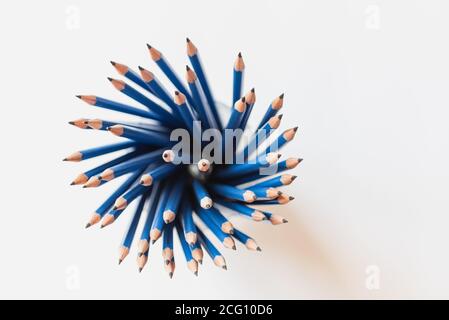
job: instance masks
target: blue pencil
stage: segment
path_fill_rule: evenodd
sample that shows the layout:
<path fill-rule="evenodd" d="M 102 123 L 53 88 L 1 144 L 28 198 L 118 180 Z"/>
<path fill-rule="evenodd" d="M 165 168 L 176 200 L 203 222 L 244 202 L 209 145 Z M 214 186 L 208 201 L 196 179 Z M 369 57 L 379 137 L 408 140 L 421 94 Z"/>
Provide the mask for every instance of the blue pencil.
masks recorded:
<path fill-rule="evenodd" d="M 141 202 L 140 200 L 139 204 L 136 209 L 129 225 L 123 241 L 121 246 L 119 250 L 119 264 L 121 264 L 124 259 L 128 256 L 137 228 L 147 197 L 142 197 Z"/>
<path fill-rule="evenodd" d="M 142 172 L 136 171 L 130 175 L 124 183 L 120 185 L 120 186 L 115 192 L 111 194 L 101 206 L 95 210 L 86 226 L 88 228 L 93 225 L 99 222 L 109 209 L 113 206 L 116 199 L 130 188 L 133 183 L 138 179 Z"/>
<path fill-rule="evenodd" d="M 269 106 L 265 114 L 261 120 L 257 128 L 258 129 L 259 129 L 272 117 L 276 115 L 278 111 L 282 108 L 283 104 L 284 94 L 281 94 L 280 96 L 273 100 L 273 101 Z"/>
<path fill-rule="evenodd" d="M 158 120 L 161 116 L 153 111 L 148 110 L 144 110 L 131 106 L 103 98 L 91 95 L 90 96 L 84 95 L 77 95 L 78 98 L 91 105 L 115 111 L 145 118 L 154 120 Z"/>
<path fill-rule="evenodd" d="M 272 152 L 280 150 L 283 147 L 294 138 L 299 127 L 295 127 L 287 130 L 277 137 L 278 138 L 274 141 L 268 146 L 263 150 L 258 150 L 259 155 L 260 154 L 265 154 L 269 152 Z"/>
<path fill-rule="evenodd" d="M 178 77 L 169 64 L 160 52 L 151 46 L 147 44 L 148 49 L 150 53 L 152 59 L 158 66 L 161 70 L 173 84 L 176 88 L 178 90 L 183 93 L 186 97 L 191 107 L 195 109 L 195 105 L 193 100 L 186 88 L 182 82 Z"/>
<path fill-rule="evenodd" d="M 218 128 L 217 124 L 213 115 L 205 98 L 204 93 L 197 79 L 195 72 L 188 66 L 186 66 L 186 77 L 188 84 L 190 90 L 196 106 L 197 106 L 196 110 L 201 121 L 203 125 L 206 129 L 211 128 Z"/>
<path fill-rule="evenodd" d="M 140 184 L 146 187 L 148 187 L 152 185 L 154 181 L 157 181 L 162 180 L 169 176 L 171 174 L 175 173 L 176 169 L 177 171 L 177 166 L 170 163 L 166 163 L 168 164 L 162 164 L 156 168 L 152 169 L 148 171 L 143 175 L 142 176 L 140 180 Z"/>
<path fill-rule="evenodd" d="M 153 89 L 156 93 L 159 98 L 160 99 L 165 102 L 167 106 L 169 106 L 173 113 L 173 116 L 177 119 L 176 124 L 178 125 L 182 124 L 182 122 L 179 113 L 171 95 L 167 91 L 163 86 L 156 78 L 153 73 L 140 66 L 139 67 L 140 71 L 143 79 L 147 86 Z"/>
<path fill-rule="evenodd" d="M 279 215 L 273 214 L 269 212 L 265 211 L 261 211 L 271 223 L 273 225 L 277 225 L 285 223 L 288 223 L 288 220 L 285 218 Z"/>
<path fill-rule="evenodd" d="M 276 164 L 271 167 L 267 167 L 266 171 L 262 172 L 258 172 L 247 175 L 240 176 L 230 182 L 233 185 L 239 185 L 265 178 L 273 174 L 275 174 L 291 169 L 295 168 L 302 160 L 301 158 L 289 158 Z"/>
<path fill-rule="evenodd" d="M 126 65 L 122 64 L 112 61 L 110 61 L 111 63 L 118 72 L 118 73 L 122 75 L 133 82 L 138 85 L 145 90 L 156 96 L 157 96 L 153 90 L 146 85 L 146 84 L 138 74 Z"/>
<path fill-rule="evenodd" d="M 236 250 L 235 244 L 231 236 L 221 230 L 221 226 L 217 224 L 216 223 L 212 218 L 211 215 L 208 210 L 206 210 L 200 207 L 197 207 L 196 212 L 198 216 L 211 231 L 223 245 L 227 248 L 231 249 Z"/>
<path fill-rule="evenodd" d="M 211 91 L 204 71 L 199 57 L 197 49 L 191 41 L 187 37 L 187 53 L 190 61 L 195 71 L 202 88 L 206 97 L 206 99 L 214 118 L 217 125 L 217 129 L 222 130 L 223 126 L 220 117 L 218 113 L 217 107 Z"/>
<path fill-rule="evenodd" d="M 256 200 L 256 196 L 255 195 L 252 191 L 248 190 L 240 189 L 236 187 L 229 185 L 213 183 L 209 185 L 210 189 L 215 193 L 223 197 L 234 200 L 243 201 L 249 203 L 250 203 Z"/>
<path fill-rule="evenodd" d="M 233 73 L 233 94 L 232 105 L 238 100 L 241 98 L 241 94 L 243 85 L 243 81 L 245 65 L 241 53 L 239 53 L 237 58 L 234 64 Z"/>
<path fill-rule="evenodd" d="M 134 186 L 128 191 L 123 195 L 117 198 L 114 204 L 113 210 L 124 210 L 132 201 L 145 192 L 149 189 L 139 184 L 137 184 Z M 142 170 L 137 170 L 140 174 L 144 171 Z"/>
<path fill-rule="evenodd" d="M 193 258 L 191 250 L 184 236 L 184 232 L 182 226 L 182 224 L 177 219 L 176 228 L 177 232 L 180 243 L 187 263 L 188 269 L 193 272 L 195 276 L 198 276 L 198 265 L 197 261 Z"/>
<path fill-rule="evenodd" d="M 244 233 L 237 229 L 234 230 L 234 234 L 233 236 L 240 242 L 245 245 L 247 249 L 254 251 L 261 251 L 261 249 L 257 244 L 254 239 L 253 239 Z"/>
<path fill-rule="evenodd" d="M 175 91 L 175 94 L 174 101 L 177 106 L 177 108 L 178 112 L 183 120 L 184 123 L 190 131 L 193 131 L 193 129 L 195 125 L 194 120 L 195 122 L 194 116 L 189 108 L 186 103 L 186 99 L 184 95 L 181 92 Z"/>
<path fill-rule="evenodd" d="M 225 129 L 235 129 L 239 128 L 242 117 L 246 109 L 246 99 L 247 98 L 243 97 L 237 101 L 236 102 L 231 112 L 231 115 Z"/>
<path fill-rule="evenodd" d="M 201 230 L 198 229 L 198 234 L 199 240 L 205 249 L 206 251 L 213 261 L 215 265 L 226 270 L 227 270 L 227 266 L 224 258 L 218 250 L 207 237 L 203 234 Z"/>
<path fill-rule="evenodd" d="M 255 188 L 274 188 L 289 185 L 297 178 L 297 176 L 288 174 L 281 174 L 283 175 L 276 176 L 264 181 L 260 182 L 249 187 L 250 189 Z"/>
<path fill-rule="evenodd" d="M 77 185 L 86 183 L 89 179 L 90 178 L 100 173 L 106 169 L 133 158 L 140 154 L 140 152 L 134 150 L 124 155 L 102 164 L 94 168 L 84 172 L 80 174 L 72 181 L 71 185 Z"/>
<path fill-rule="evenodd" d="M 196 179 L 192 179 L 192 185 L 195 197 L 197 201 L 202 208 L 207 209 L 211 208 L 213 204 L 213 202 L 207 190 L 202 184 L 201 182 Z"/>
<path fill-rule="evenodd" d="M 245 101 L 247 105 L 244 113 L 239 127 L 243 130 L 245 130 L 247 125 L 247 123 L 251 114 L 256 101 L 255 88 L 252 88 L 245 96 Z"/>
<path fill-rule="evenodd" d="M 280 196 L 275 199 L 267 200 L 258 200 L 254 201 L 253 205 L 274 205 L 285 204 L 295 199 L 294 197 L 286 195 L 287 194 L 282 193 Z"/>
<path fill-rule="evenodd" d="M 215 174 L 215 177 L 220 178 L 231 179 L 229 178 L 239 177 L 243 175 L 255 173 L 262 168 L 275 164 L 281 155 L 277 153 L 272 152 L 267 154 L 264 154 L 258 158 L 253 162 L 241 164 L 235 164 L 231 166 L 224 168 Z"/>
<path fill-rule="evenodd" d="M 111 127 L 115 125 L 122 125 L 130 127 L 134 127 L 139 129 L 155 131 L 168 133 L 171 130 L 160 123 L 155 121 L 152 123 L 137 122 L 121 121 L 117 121 L 103 120 L 98 118 L 96 119 L 88 119 L 87 124 L 91 129 L 106 131 L 108 127 Z"/>
<path fill-rule="evenodd" d="M 258 188 L 250 187 L 247 189 L 253 191 L 257 198 L 258 199 L 265 199 L 263 198 L 271 199 L 275 198 L 281 195 L 283 193 L 282 192 L 274 188 L 262 188 L 264 187 Z"/>
<path fill-rule="evenodd" d="M 281 119 L 282 119 L 282 115 L 278 115 L 269 119 L 266 124 L 253 135 L 252 138 L 245 147 L 243 151 L 242 151 L 245 162 L 253 152 L 256 151 L 259 146 L 279 127 Z"/>
<path fill-rule="evenodd" d="M 266 220 L 266 216 L 261 212 L 258 210 L 249 207 L 243 204 L 235 202 L 231 202 L 218 198 L 215 202 L 227 208 L 249 217 L 253 220 L 255 221 L 259 221 Z"/>
<path fill-rule="evenodd" d="M 165 264 L 169 264 L 174 259 L 173 248 L 173 227 L 174 223 L 172 222 L 173 223 L 169 223 L 164 227 L 163 236 L 163 241 L 162 250 L 163 250 L 162 254 L 164 261 Z"/>
<path fill-rule="evenodd" d="M 193 246 L 197 241 L 197 230 L 195 224 L 193 220 L 193 215 L 191 203 L 190 199 L 186 196 L 183 201 L 181 207 L 182 213 L 181 217 L 184 227 L 183 229 L 185 233 L 185 237 L 190 246 Z"/>
<path fill-rule="evenodd" d="M 140 255 L 143 254 L 149 250 L 150 229 L 152 225 L 155 215 L 162 187 L 161 183 L 156 182 L 153 187 L 149 201 L 149 206 L 145 220 L 142 230 L 138 247 L 138 251 Z"/>
<path fill-rule="evenodd" d="M 159 149 L 154 151 L 146 153 L 124 162 L 108 168 L 101 172 L 99 176 L 101 180 L 109 181 L 118 177 L 128 172 L 133 171 L 137 168 L 142 167 L 146 167 L 150 164 L 154 162 L 160 162 L 163 149 Z"/>
<path fill-rule="evenodd" d="M 133 141 L 125 141 L 121 142 L 88 149 L 76 152 L 70 155 L 63 159 L 63 161 L 71 161 L 76 162 L 103 155 L 106 154 L 125 149 L 136 146 L 136 143 Z"/>
<path fill-rule="evenodd" d="M 140 255 L 139 254 L 137 259 L 138 271 L 141 272 L 142 272 L 143 268 L 144 268 L 148 261 L 148 253 L 149 253 L 148 251 L 144 253 Z"/>
<path fill-rule="evenodd" d="M 214 222 L 217 226 L 219 226 L 222 231 L 227 234 L 233 234 L 234 228 L 231 222 L 228 221 L 217 208 L 213 207 L 211 207 L 209 215 L 210 217 Z"/>
<path fill-rule="evenodd" d="M 199 240 L 194 243 L 194 244 L 190 246 L 193 258 L 200 264 L 202 264 L 203 258 L 203 254 L 204 254 Z"/>
<path fill-rule="evenodd" d="M 165 209 L 163 215 L 163 219 L 166 224 L 168 224 L 174 221 L 178 213 L 179 207 L 183 196 L 184 180 L 182 180 L 176 183 L 175 183 L 170 192 L 169 199 L 169 201 L 167 201 Z"/>
<path fill-rule="evenodd" d="M 125 209 L 125 208 L 121 209 L 115 209 L 109 212 L 103 217 L 102 221 L 101 228 L 103 228 L 115 222 L 122 214 Z M 143 206 L 146 200 L 148 193 L 144 193 L 139 195 L 135 198 L 141 197 L 137 207 L 141 210 L 140 206 L 144 207 Z"/>
<path fill-rule="evenodd" d="M 150 233 L 150 238 L 152 242 L 153 243 L 159 239 L 162 233 L 165 223 L 163 219 L 163 215 L 166 205 L 167 201 L 169 200 L 169 196 L 171 188 L 171 186 L 168 182 L 163 188 L 160 195 L 158 204 L 153 222 L 151 226 Z"/>
<path fill-rule="evenodd" d="M 169 138 L 167 134 L 162 133 L 153 131 L 134 128 L 121 125 L 114 125 L 116 126 L 109 127 L 108 130 L 115 135 L 122 137 L 144 144 L 152 146 L 166 146 Z"/>
<path fill-rule="evenodd" d="M 87 125 L 87 121 L 88 123 L 89 119 L 84 118 L 81 118 L 71 121 L 68 122 L 69 124 L 79 128 L 82 129 L 92 129 Z"/>
<path fill-rule="evenodd" d="M 157 120 L 167 122 L 172 122 L 177 120 L 172 114 L 162 107 L 123 81 L 110 78 L 108 79 L 113 85 L 117 90 L 123 93 L 132 99 L 136 101 L 145 106 L 148 110 L 157 114 Z"/>

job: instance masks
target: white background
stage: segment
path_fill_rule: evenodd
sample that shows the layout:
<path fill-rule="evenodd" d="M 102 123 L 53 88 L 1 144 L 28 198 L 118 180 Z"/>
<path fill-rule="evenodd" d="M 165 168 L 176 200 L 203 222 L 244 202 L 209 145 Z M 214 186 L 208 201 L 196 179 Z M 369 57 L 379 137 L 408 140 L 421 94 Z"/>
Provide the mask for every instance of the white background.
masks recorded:
<path fill-rule="evenodd" d="M 0 5 L 1 61 L 2 150 L 0 244 L 0 298 L 148 298 L 152 299 L 197 298 L 449 298 L 448 213 L 448 123 L 449 47 L 447 43 L 449 26 L 447 1 L 278 1 L 2 1 Z M 260 116 L 273 97 L 285 91 L 283 128 L 300 125 L 297 137 L 283 154 L 302 156 L 305 160 L 296 171 L 299 180 L 288 192 L 296 196 L 295 202 L 276 210 L 290 219 L 290 224 L 276 226 L 244 222 L 243 227 L 257 239 L 263 249 L 262 253 L 247 252 L 242 246 L 236 253 L 223 249 L 229 266 L 228 272 L 215 268 L 207 258 L 198 279 L 191 275 L 179 256 L 174 280 L 169 280 L 163 269 L 160 248 L 152 251 L 149 264 L 142 274 L 137 273 L 133 251 L 123 266 L 117 267 L 117 249 L 127 224 L 127 216 L 109 228 L 84 230 L 85 221 L 111 189 L 83 190 L 68 185 L 75 175 L 90 167 L 91 163 L 64 163 L 60 160 L 71 152 L 115 139 L 104 132 L 83 131 L 66 124 L 70 120 L 111 114 L 87 105 L 75 98 L 75 94 L 92 94 L 127 101 L 106 80 L 106 76 L 118 77 L 109 63 L 111 59 L 135 67 L 139 64 L 158 72 L 148 55 L 145 44 L 150 43 L 163 52 L 178 71 L 185 70 L 185 36 L 190 36 L 200 50 L 215 96 L 225 102 L 231 98 L 232 64 L 238 51 L 242 51 L 247 66 L 246 89 L 256 86 L 258 101 L 253 114 Z M 373 269 L 379 277 L 379 288 L 369 286 Z"/>

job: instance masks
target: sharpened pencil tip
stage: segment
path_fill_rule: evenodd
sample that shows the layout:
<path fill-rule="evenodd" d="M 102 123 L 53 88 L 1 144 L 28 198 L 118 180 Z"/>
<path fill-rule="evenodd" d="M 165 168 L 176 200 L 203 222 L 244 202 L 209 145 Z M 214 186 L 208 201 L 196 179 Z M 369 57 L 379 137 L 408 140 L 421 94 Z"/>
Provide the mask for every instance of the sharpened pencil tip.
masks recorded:
<path fill-rule="evenodd" d="M 291 181 L 293 181 L 298 177 L 295 175 L 291 177 Z"/>
<path fill-rule="evenodd" d="M 298 160 L 298 163 L 302 162 L 304 160 L 301 158 L 296 159 Z M 296 176 L 295 177 L 296 179 Z"/>
<path fill-rule="evenodd" d="M 87 223 L 85 227 L 85 229 L 87 229 L 92 226 L 91 225 L 90 223 Z"/>
<path fill-rule="evenodd" d="M 189 71 L 190 71 L 190 68 L 187 64 L 186 66 L 186 70 Z"/>
<path fill-rule="evenodd" d="M 284 218 L 285 219 L 282 219 L 283 224 L 284 223 L 288 223 L 288 220 Z"/>
<path fill-rule="evenodd" d="M 100 229 L 102 229 L 106 226 L 102 224 L 100 227 Z"/>
<path fill-rule="evenodd" d="M 73 125 L 76 123 L 73 121 L 69 121 L 68 124 Z"/>
<path fill-rule="evenodd" d="M 65 158 L 61 161 L 67 161 L 67 158 Z"/>
<path fill-rule="evenodd" d="M 152 48 L 152 46 L 148 44 L 147 43 L 147 48 L 150 49 Z"/>
<path fill-rule="evenodd" d="M 118 265 L 120 265 L 121 264 L 123 260 L 121 259 L 118 260 Z"/>
<path fill-rule="evenodd" d="M 255 88 L 252 88 L 251 91 L 253 93 L 255 93 Z"/>
<path fill-rule="evenodd" d="M 143 70 L 145 69 L 143 67 L 139 65 L 138 68 L 138 69 L 142 71 Z"/>
<path fill-rule="evenodd" d="M 225 270 L 227 270 L 227 266 L 225 264 L 222 268 Z"/>
<path fill-rule="evenodd" d="M 87 186 L 85 185 L 83 185 L 82 188 L 87 188 Z"/>
<path fill-rule="evenodd" d="M 116 62 L 112 61 L 109 62 L 114 66 L 116 65 Z"/>
<path fill-rule="evenodd" d="M 113 81 L 114 79 L 110 77 L 108 77 L 106 78 L 110 81 Z"/>
<path fill-rule="evenodd" d="M 258 251 L 262 251 L 260 247 L 257 247 L 256 250 Z"/>
<path fill-rule="evenodd" d="M 187 36 L 186 38 L 186 41 L 187 43 L 191 41 L 190 40 Z"/>
<path fill-rule="evenodd" d="M 141 273 L 143 269 L 143 268 L 140 267 L 139 269 L 139 273 Z"/>
<path fill-rule="evenodd" d="M 281 115 L 278 115 L 278 119 L 281 120 L 283 118 L 283 114 L 279 114 Z"/>
<path fill-rule="evenodd" d="M 240 51 L 238 54 L 239 59 L 240 58 L 242 58 L 242 55 Z"/>
<path fill-rule="evenodd" d="M 293 129 L 295 133 L 298 129 L 298 126 L 297 126 L 294 128 Z"/>
<path fill-rule="evenodd" d="M 76 95 L 77 98 L 82 99 L 82 96 L 80 95 Z"/>
<path fill-rule="evenodd" d="M 278 97 L 281 99 L 285 98 L 284 97 L 284 93 L 283 93 Z"/>
<path fill-rule="evenodd" d="M 195 271 L 194 274 L 196 276 L 198 276 L 198 271 Z"/>
<path fill-rule="evenodd" d="M 71 185 L 75 185 L 75 182 L 73 181 L 69 184 Z"/>
<path fill-rule="evenodd" d="M 155 240 L 153 240 L 152 239 L 151 244 L 153 244 L 157 241 Z"/>
<path fill-rule="evenodd" d="M 171 280 L 173 276 L 173 272 L 170 272 L 169 275 L 169 276 Z"/>
<path fill-rule="evenodd" d="M 117 208 L 117 206 L 113 206 L 112 210 L 116 210 Z"/>
<path fill-rule="evenodd" d="M 291 201 L 295 199 L 295 197 L 291 196 L 289 196 L 289 200 Z"/>

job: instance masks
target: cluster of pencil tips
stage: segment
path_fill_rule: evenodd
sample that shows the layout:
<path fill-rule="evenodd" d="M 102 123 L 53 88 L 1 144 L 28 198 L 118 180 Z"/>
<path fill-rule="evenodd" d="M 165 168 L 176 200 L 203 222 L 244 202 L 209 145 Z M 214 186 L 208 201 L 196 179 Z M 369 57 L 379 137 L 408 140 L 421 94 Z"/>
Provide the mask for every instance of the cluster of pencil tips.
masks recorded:
<path fill-rule="evenodd" d="M 279 95 L 270 103 L 266 112 L 253 131 L 251 141 L 238 149 L 245 162 L 236 164 L 220 164 L 205 158 L 189 164 L 176 162 L 178 156 L 172 149 L 174 144 L 169 137 L 171 131 L 176 128 L 184 128 L 191 133 L 197 119 L 204 129 L 247 129 L 248 120 L 256 101 L 256 91 L 252 89 L 244 95 L 242 91 L 245 66 L 242 55 L 238 53 L 233 72 L 233 107 L 227 123 L 223 123 L 195 45 L 187 38 L 187 53 L 191 66 L 186 66 L 187 87 L 180 79 L 162 54 L 152 46 L 148 45 L 149 55 L 176 90 L 170 94 L 152 72 L 139 66 L 139 74 L 124 64 L 111 62 L 120 75 L 129 80 L 133 85 L 121 80 L 108 78 L 115 88 L 133 100 L 137 106 L 122 103 L 91 95 L 76 96 L 88 104 L 135 117 L 136 121 L 111 121 L 100 119 L 78 119 L 69 123 L 79 128 L 106 131 L 123 138 L 123 141 L 76 152 L 66 157 L 63 161 L 81 161 L 120 151 L 120 155 L 77 176 L 71 184 L 91 188 L 99 187 L 117 178 L 124 176 L 117 189 L 97 208 L 88 221 L 86 228 L 99 224 L 102 228 L 112 224 L 122 216 L 132 201 L 137 202 L 128 228 L 120 248 L 119 264 L 127 257 L 139 228 L 137 261 L 139 272 L 147 265 L 149 248 L 162 237 L 162 254 L 166 270 L 171 278 L 175 270 L 174 237 L 176 233 L 189 269 L 198 276 L 198 266 L 203 262 L 203 249 L 218 267 L 227 269 L 226 261 L 216 245 L 218 240 L 226 248 L 236 250 L 236 241 L 242 243 L 248 250 L 261 251 L 256 241 L 229 221 L 230 214 L 244 216 L 255 221 L 268 221 L 275 225 L 288 222 L 285 218 L 265 210 L 267 205 L 283 205 L 294 199 L 279 188 L 291 184 L 297 177 L 284 172 L 294 168 L 302 161 L 298 158 L 288 158 L 282 161 L 279 150 L 295 137 L 297 128 L 288 129 L 262 150 L 258 147 L 256 160 L 249 160 L 255 152 L 248 146 L 255 143 L 259 146 L 280 126 L 282 115 L 278 113 L 284 103 L 284 95 Z M 262 170 L 277 168 L 267 176 Z M 237 154 L 236 146 L 232 151 Z"/>

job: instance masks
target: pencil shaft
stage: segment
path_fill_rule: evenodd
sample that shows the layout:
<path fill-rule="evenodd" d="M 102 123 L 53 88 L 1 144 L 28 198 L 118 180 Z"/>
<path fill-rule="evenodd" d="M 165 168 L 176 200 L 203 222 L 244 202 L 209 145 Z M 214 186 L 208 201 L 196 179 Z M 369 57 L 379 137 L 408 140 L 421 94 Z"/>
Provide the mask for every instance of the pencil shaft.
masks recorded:
<path fill-rule="evenodd" d="M 141 234 L 140 239 L 149 242 L 150 234 L 150 229 L 154 219 L 159 199 L 159 198 L 161 194 L 161 183 L 157 182 L 154 185 L 149 198 L 149 206 Z"/>
<path fill-rule="evenodd" d="M 203 69 L 198 53 L 188 56 L 197 76 L 206 97 L 206 99 L 214 118 L 217 125 L 217 129 L 222 130 L 223 126 L 220 118 L 218 112 L 216 104 L 211 91 L 207 80 L 206 75 Z"/>
<path fill-rule="evenodd" d="M 95 97 L 95 104 L 93 105 L 103 108 L 123 113 L 125 113 L 141 117 L 149 119 L 157 120 L 161 117 L 154 112 L 147 110 L 143 110 L 138 108 L 121 103 L 106 99 L 105 98 Z"/>
<path fill-rule="evenodd" d="M 95 209 L 95 213 L 102 217 L 103 217 L 106 212 L 112 207 L 116 199 L 128 190 L 132 185 L 139 177 L 141 173 L 141 172 L 137 171 L 133 173 L 132 173 L 129 178 L 126 179 L 124 183 L 120 185 L 120 187 L 116 189 L 116 191 L 112 193 L 100 207 L 96 210 Z"/>
<path fill-rule="evenodd" d="M 123 243 L 122 242 L 123 247 L 130 248 L 132 244 L 142 212 L 148 195 L 146 194 L 141 197 L 141 198 L 137 207 L 136 208 L 130 224 L 126 233 L 125 236 Z"/>
<path fill-rule="evenodd" d="M 191 261 L 193 259 L 191 250 L 189 244 L 188 244 L 184 235 L 184 231 L 182 225 L 178 220 L 175 225 L 179 240 L 187 262 Z"/>

